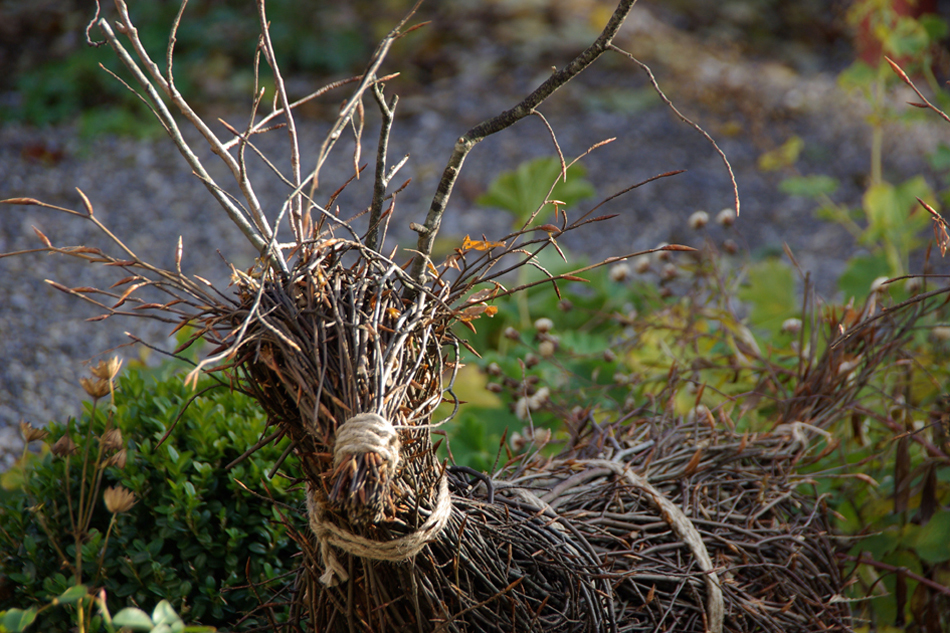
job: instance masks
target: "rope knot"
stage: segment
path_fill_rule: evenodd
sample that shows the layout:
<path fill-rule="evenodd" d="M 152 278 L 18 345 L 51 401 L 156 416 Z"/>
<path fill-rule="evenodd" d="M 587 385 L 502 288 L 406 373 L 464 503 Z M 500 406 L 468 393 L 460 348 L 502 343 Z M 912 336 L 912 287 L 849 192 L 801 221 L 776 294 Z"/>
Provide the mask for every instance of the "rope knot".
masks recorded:
<path fill-rule="evenodd" d="M 375 453 L 380 456 L 393 474 L 398 466 L 400 443 L 396 429 L 387 419 L 375 413 L 360 413 L 347 420 L 337 429 L 334 450 L 334 469 L 338 468 L 343 461 L 348 457 L 364 453 Z"/>
<path fill-rule="evenodd" d="M 384 506 L 392 506 L 390 487 L 399 465 L 401 444 L 395 427 L 386 419 L 376 413 L 361 413 L 347 420 L 337 429 L 334 450 L 333 482 L 327 501 L 340 506 L 347 521 L 355 526 L 363 526 L 382 520 Z M 323 496 L 308 487 L 307 502 L 310 528 L 318 540 L 324 571 L 320 581 L 330 587 L 348 579 L 348 575 L 334 552 L 336 547 L 353 555 L 369 559 L 398 562 L 411 558 L 440 533 L 451 515 L 452 505 L 447 479 L 443 473 L 438 484 L 432 510 L 419 528 L 403 536 L 387 541 L 376 541 L 356 534 L 329 519 Z"/>

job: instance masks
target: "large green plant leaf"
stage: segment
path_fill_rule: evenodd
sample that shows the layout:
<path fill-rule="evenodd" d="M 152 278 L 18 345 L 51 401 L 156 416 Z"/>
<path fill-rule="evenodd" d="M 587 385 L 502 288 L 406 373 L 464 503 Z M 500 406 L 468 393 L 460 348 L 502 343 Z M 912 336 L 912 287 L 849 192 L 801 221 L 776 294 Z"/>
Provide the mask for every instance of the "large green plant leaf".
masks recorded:
<path fill-rule="evenodd" d="M 779 184 L 779 188 L 784 194 L 809 197 L 819 197 L 823 195 L 830 195 L 836 191 L 839 183 L 836 178 L 826 175 L 809 175 L 811 176 L 793 177 L 787 178 Z"/>
<path fill-rule="evenodd" d="M 796 316 L 799 308 L 796 297 L 794 276 L 790 267 L 773 258 L 753 265 L 748 270 L 748 282 L 738 292 L 739 298 L 752 306 L 750 317 L 751 325 L 768 330 L 774 334 L 780 330 L 784 320 Z"/>
<path fill-rule="evenodd" d="M 889 276 L 890 267 L 886 258 L 882 255 L 865 255 L 852 257 L 848 262 L 845 270 L 838 279 L 838 285 L 846 302 L 853 296 L 858 302 L 862 302 L 870 293 L 872 284 L 878 277 Z"/>
<path fill-rule="evenodd" d="M 915 526 L 912 543 L 916 552 L 922 560 L 932 564 L 940 563 L 950 560 L 950 511 L 942 510 L 934 515 L 925 525 L 919 527 Z"/>
<path fill-rule="evenodd" d="M 515 227 L 520 227 L 549 199 L 562 201 L 568 207 L 595 194 L 593 186 L 585 179 L 586 169 L 578 163 L 567 169 L 567 180 L 558 182 L 550 196 L 548 194 L 552 184 L 562 176 L 561 163 L 556 157 L 539 158 L 522 164 L 517 169 L 503 173 L 494 180 L 486 193 L 477 199 L 477 203 L 481 205 L 501 208 L 513 214 Z M 536 221 L 542 224 L 554 209 L 553 204 L 547 204 L 537 216 Z"/>
<path fill-rule="evenodd" d="M 878 183 L 870 186 L 863 198 L 863 206 L 868 222 L 868 228 L 861 238 L 862 242 L 869 245 L 888 244 L 898 249 L 903 256 L 919 242 L 917 236 L 930 222 L 929 216 L 919 208 L 918 197 L 935 204 L 933 192 L 922 176 L 918 176 L 896 186 L 889 183 Z"/>

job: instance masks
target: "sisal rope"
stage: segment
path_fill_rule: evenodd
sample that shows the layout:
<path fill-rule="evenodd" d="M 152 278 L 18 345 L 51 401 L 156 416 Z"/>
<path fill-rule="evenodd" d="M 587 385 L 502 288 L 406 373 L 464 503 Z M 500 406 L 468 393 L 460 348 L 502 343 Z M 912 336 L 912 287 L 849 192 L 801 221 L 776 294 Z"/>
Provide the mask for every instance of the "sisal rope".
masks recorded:
<path fill-rule="evenodd" d="M 440 479 L 439 492 L 435 506 L 425 522 L 413 532 L 389 541 L 376 541 L 353 533 L 327 520 L 324 506 L 311 489 L 306 493 L 310 528 L 318 539 L 324 572 L 319 579 L 325 586 L 334 586 L 349 579 L 333 548 L 338 548 L 348 553 L 362 558 L 394 562 L 404 561 L 417 554 L 429 542 L 439 534 L 451 515 L 452 505 L 447 479 L 444 474 Z M 399 442 L 397 432 L 391 423 L 380 415 L 365 412 L 349 419 L 337 430 L 334 451 L 334 466 L 338 465 L 345 457 L 359 453 L 377 452 L 394 472 L 399 460 Z"/>

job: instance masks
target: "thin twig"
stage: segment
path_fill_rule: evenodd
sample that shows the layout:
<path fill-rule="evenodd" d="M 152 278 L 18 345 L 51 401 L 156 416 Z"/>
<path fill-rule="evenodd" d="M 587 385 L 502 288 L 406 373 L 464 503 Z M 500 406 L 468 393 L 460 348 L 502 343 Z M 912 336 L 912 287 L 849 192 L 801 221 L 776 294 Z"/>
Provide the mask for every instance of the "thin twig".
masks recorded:
<path fill-rule="evenodd" d="M 489 136 L 510 127 L 523 118 L 533 113 L 538 106 L 560 88 L 588 67 L 607 50 L 637 0 L 621 0 L 604 29 L 596 41 L 561 70 L 555 70 L 544 83 L 513 108 L 475 126 L 456 141 L 452 154 L 439 182 L 424 224 L 412 226 L 419 235 L 417 249 L 419 255 L 414 259 L 411 274 L 417 282 L 422 283 L 440 225 L 454 186 L 457 180 L 464 161 L 475 145 Z"/>
<path fill-rule="evenodd" d="M 380 250 L 383 246 L 379 243 L 380 223 L 383 201 L 392 174 L 386 174 L 386 166 L 389 138 L 396 107 L 398 103 L 398 96 L 394 95 L 387 104 L 383 91 L 384 86 L 378 83 L 373 85 L 373 95 L 378 105 L 382 117 L 377 152 L 376 171 L 369 223 L 369 232 L 366 239 L 366 246 L 373 250 Z"/>
<path fill-rule="evenodd" d="M 738 217 L 740 210 L 740 201 L 737 182 L 730 162 L 715 140 L 701 127 L 680 112 L 662 90 L 651 70 L 647 65 L 640 61 L 630 53 L 610 43 L 609 48 L 633 61 L 645 71 L 654 89 L 667 106 L 683 121 L 698 131 L 714 148 L 721 158 L 729 174 L 733 190 L 736 214 Z"/>

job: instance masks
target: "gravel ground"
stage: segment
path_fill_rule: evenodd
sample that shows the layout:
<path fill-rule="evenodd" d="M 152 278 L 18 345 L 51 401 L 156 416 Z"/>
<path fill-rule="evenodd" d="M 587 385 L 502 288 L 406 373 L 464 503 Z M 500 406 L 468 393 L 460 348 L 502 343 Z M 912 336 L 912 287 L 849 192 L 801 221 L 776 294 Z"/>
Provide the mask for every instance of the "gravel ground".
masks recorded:
<path fill-rule="evenodd" d="M 785 174 L 765 174 L 755 167 L 759 155 L 797 133 L 809 148 L 797 166 L 802 173 L 828 173 L 842 180 L 835 199 L 858 205 L 869 165 L 870 134 L 862 122 L 862 105 L 836 89 L 833 73 L 812 70 L 803 74 L 776 62 L 745 60 L 695 41 L 638 8 L 620 41 L 653 66 L 659 80 L 680 108 L 715 136 L 735 169 L 742 203 L 738 240 L 751 253 L 778 252 L 787 241 L 805 269 L 815 272 L 827 290 L 856 245 L 843 229 L 813 220 L 813 203 L 781 194 L 776 185 Z M 183 268 L 223 287 L 229 278 L 225 259 L 242 268 L 251 264 L 254 252 L 189 170 L 169 140 L 147 141 L 111 137 L 80 141 L 71 127 L 39 130 L 5 124 L 0 129 L 0 198 L 27 196 L 72 209 L 81 209 L 77 186 L 90 197 L 97 216 L 141 258 L 171 268 L 178 235 L 184 235 Z M 632 63 L 613 61 L 594 69 L 558 93 L 543 109 L 566 155 L 576 156 L 603 138 L 618 137 L 584 161 L 601 197 L 659 173 L 686 168 L 685 174 L 640 188 L 602 208 L 620 217 L 564 239 L 571 251 L 596 257 L 624 254 L 665 242 L 696 243 L 703 237 L 688 230 L 685 219 L 698 208 L 714 213 L 732 205 L 732 188 L 719 156 L 703 138 L 658 102 L 642 109 L 610 106 L 610 95 L 641 94 L 647 83 Z M 38 254 L 0 259 L 0 428 L 25 419 L 35 424 L 77 413 L 82 395 L 77 385 L 86 363 L 102 355 L 138 356 L 142 350 L 128 346 L 127 331 L 166 349 L 169 326 L 148 320 L 86 322 L 101 311 L 50 288 L 46 278 L 68 285 L 108 286 L 122 275 L 61 256 Z M 453 53 L 461 73 L 402 97 L 389 156 L 412 155 L 404 173 L 414 181 L 402 196 L 390 232 L 390 244 L 413 245 L 409 221 L 421 221 L 456 137 L 474 124 L 512 105 L 544 77 L 538 67 L 512 68 L 505 51 L 489 43 Z M 441 231 L 444 238 L 504 234 L 511 221 L 506 215 L 477 208 L 473 202 L 497 173 L 530 158 L 553 153 L 549 134 L 539 119 L 530 118 L 479 145 L 467 161 Z M 31 227 L 37 227 L 57 245 L 108 246 L 89 221 L 34 207 L 5 207 L 0 210 L 0 253 L 40 247 Z M 887 177 L 894 182 L 921 172 L 938 186 L 923 157 L 940 142 L 950 142 L 950 127 L 933 122 L 889 131 L 886 149 Z M 352 175 L 351 143 L 342 145 L 322 176 L 328 193 Z M 259 195 L 266 209 L 278 209 L 286 190 L 257 165 Z M 303 148 L 317 147 L 329 124 L 318 117 L 299 121 Z M 342 209 L 362 208 L 369 200 L 370 178 L 365 177 L 340 199 Z M 260 140 L 264 150 L 280 156 L 286 135 L 276 131 Z M 28 159 L 36 147 L 62 150 L 62 157 L 51 164 Z M 370 112 L 362 160 L 371 160 L 377 131 Z M 205 163 L 219 182 L 226 182 L 224 171 L 206 151 Z M 233 122 L 245 120 L 244 110 L 214 112 Z M 726 237 L 722 229 L 712 226 L 707 234 L 716 241 Z"/>

